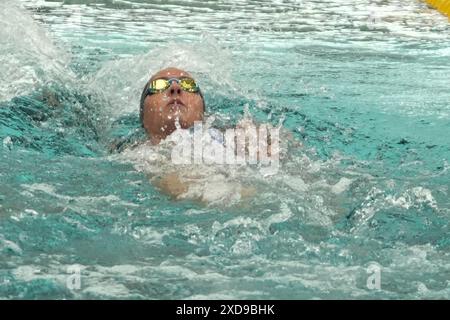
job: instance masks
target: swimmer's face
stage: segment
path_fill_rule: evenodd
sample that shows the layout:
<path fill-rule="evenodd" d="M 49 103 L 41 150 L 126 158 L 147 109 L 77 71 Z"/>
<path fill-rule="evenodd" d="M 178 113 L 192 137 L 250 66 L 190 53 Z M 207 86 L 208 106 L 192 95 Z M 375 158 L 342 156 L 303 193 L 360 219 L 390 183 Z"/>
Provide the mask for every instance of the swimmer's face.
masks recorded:
<path fill-rule="evenodd" d="M 170 86 L 165 91 L 156 93 L 146 96 L 144 102 L 143 125 L 149 135 L 159 141 L 169 135 L 176 130 L 176 122 L 179 121 L 181 128 L 186 129 L 194 125 L 194 122 L 203 120 L 204 110 L 203 100 L 198 92 L 190 92 L 183 90 L 176 81 L 172 81 Z M 183 78 L 193 78 L 190 74 L 185 71 L 175 68 L 168 68 L 159 71 L 151 77 L 151 81 L 158 79 Z"/>

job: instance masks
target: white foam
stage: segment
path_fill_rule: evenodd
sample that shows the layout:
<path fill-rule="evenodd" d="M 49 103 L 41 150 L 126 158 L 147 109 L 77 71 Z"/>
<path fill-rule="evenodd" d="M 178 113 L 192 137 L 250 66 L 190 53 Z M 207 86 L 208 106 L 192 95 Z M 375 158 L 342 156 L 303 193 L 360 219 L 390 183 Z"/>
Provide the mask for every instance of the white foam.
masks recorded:
<path fill-rule="evenodd" d="M 175 67 L 191 72 L 205 92 L 211 84 L 216 84 L 215 91 L 227 89 L 226 93 L 229 94 L 229 90 L 237 91 L 238 85 L 233 85 L 231 73 L 232 68 L 231 53 L 226 49 L 213 37 L 208 34 L 198 43 L 189 43 L 171 42 L 151 50 L 147 53 L 129 58 L 124 58 L 105 62 L 98 72 L 84 79 L 86 86 L 109 101 L 110 107 L 107 112 L 113 117 L 132 112 L 136 112 L 143 86 L 149 80 L 151 76 L 159 70 L 168 67 Z M 109 88 L 107 97 L 103 94 L 105 86 Z"/>
<path fill-rule="evenodd" d="M 353 179 L 349 179 L 345 177 L 342 177 L 336 184 L 331 187 L 331 191 L 336 194 L 340 194 L 347 190 L 353 181 Z"/>
<path fill-rule="evenodd" d="M 0 234 L 0 252 L 4 251 L 5 249 L 10 251 L 16 254 L 21 255 L 23 252 L 19 245 L 12 241 L 5 239 L 3 235 Z"/>
<path fill-rule="evenodd" d="M 9 100 L 14 97 L 26 94 L 30 92 L 38 86 L 50 81 L 60 80 L 62 82 L 66 82 L 74 76 L 67 67 L 69 59 L 68 54 L 56 47 L 50 38 L 47 33 L 17 1 L 9 0 L 1 0 L 0 6 L 0 101 Z"/>
<path fill-rule="evenodd" d="M 106 298 L 129 298 L 130 294 L 129 289 L 122 284 L 117 283 L 112 280 L 105 280 L 90 286 L 83 290 L 83 294 L 90 296 Z"/>
<path fill-rule="evenodd" d="M 115 195 L 97 196 L 69 196 L 58 193 L 53 185 L 42 183 L 36 183 L 32 184 L 22 184 L 21 187 L 25 190 L 20 192 L 21 194 L 28 197 L 36 196 L 37 192 L 42 192 L 63 201 L 65 205 L 63 212 L 68 208 L 84 213 L 90 213 L 94 212 L 99 213 L 106 213 L 99 208 L 98 204 L 101 203 L 113 204 L 131 207 L 137 207 L 137 204 L 125 201 Z M 26 214 L 31 214 L 35 215 L 37 213 L 32 209 L 26 209 L 29 210 Z"/>

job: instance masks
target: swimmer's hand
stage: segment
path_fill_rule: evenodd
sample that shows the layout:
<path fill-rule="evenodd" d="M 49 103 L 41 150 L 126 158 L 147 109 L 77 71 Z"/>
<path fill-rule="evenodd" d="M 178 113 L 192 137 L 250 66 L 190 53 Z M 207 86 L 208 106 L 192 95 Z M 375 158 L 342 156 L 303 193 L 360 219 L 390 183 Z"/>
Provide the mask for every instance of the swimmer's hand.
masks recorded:
<path fill-rule="evenodd" d="M 187 192 L 189 187 L 187 183 L 181 180 L 179 176 L 175 171 L 159 178 L 155 183 L 156 185 L 161 191 L 175 199 Z"/>

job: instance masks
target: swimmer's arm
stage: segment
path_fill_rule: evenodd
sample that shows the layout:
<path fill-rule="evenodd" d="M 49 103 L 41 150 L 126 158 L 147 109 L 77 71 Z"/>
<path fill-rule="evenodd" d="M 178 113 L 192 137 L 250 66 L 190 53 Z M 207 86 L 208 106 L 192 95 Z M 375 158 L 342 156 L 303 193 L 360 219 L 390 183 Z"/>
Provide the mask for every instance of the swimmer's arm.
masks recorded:
<path fill-rule="evenodd" d="M 165 175 L 155 180 L 155 184 L 161 191 L 169 196 L 174 199 L 179 199 L 179 197 L 188 192 L 190 184 L 195 182 L 195 176 L 193 180 L 189 181 L 183 180 L 177 172 L 173 172 Z M 240 191 L 241 199 L 247 199 L 251 198 L 256 195 L 256 190 L 254 187 L 246 186 L 241 186 Z M 201 200 L 202 199 L 196 199 Z"/>

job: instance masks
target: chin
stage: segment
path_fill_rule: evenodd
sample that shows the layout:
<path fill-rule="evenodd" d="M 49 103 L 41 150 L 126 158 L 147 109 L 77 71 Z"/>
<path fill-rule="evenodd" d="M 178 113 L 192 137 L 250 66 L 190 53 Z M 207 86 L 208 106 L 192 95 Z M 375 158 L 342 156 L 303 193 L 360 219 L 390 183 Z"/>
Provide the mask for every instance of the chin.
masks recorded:
<path fill-rule="evenodd" d="M 189 121 L 183 121 L 181 118 L 180 121 L 181 128 L 186 129 L 187 129 L 193 126 L 194 124 L 193 122 Z"/>

